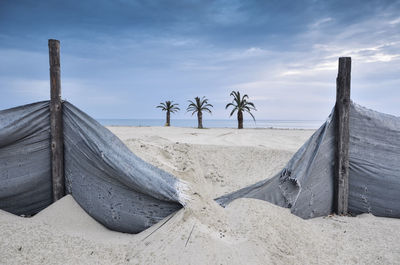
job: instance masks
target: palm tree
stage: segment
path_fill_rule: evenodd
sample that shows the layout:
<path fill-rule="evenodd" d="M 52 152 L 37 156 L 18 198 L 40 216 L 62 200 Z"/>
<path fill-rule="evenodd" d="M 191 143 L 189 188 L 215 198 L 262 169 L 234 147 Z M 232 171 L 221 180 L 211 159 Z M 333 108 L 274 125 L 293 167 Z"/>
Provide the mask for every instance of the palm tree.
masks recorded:
<path fill-rule="evenodd" d="M 240 92 L 238 91 L 232 91 L 230 95 L 230 96 L 234 96 L 232 102 L 226 105 L 226 109 L 231 106 L 233 106 L 234 107 L 230 114 L 231 117 L 233 115 L 235 111 L 237 111 L 238 127 L 238 129 L 243 129 L 243 112 L 248 112 L 252 117 L 255 122 L 255 119 L 252 113 L 251 114 L 251 110 L 257 110 L 252 102 L 248 102 L 247 99 L 249 98 L 247 94 L 245 94 L 241 99 Z"/>
<path fill-rule="evenodd" d="M 195 102 L 188 100 L 189 104 L 190 103 L 187 108 L 187 112 L 192 111 L 192 115 L 197 112 L 198 122 L 198 127 L 199 129 L 203 128 L 202 121 L 202 113 L 203 111 L 207 111 L 211 114 L 212 113 L 209 107 L 213 107 L 213 105 L 209 104 L 207 99 L 203 96 L 203 98 L 195 97 Z"/>
<path fill-rule="evenodd" d="M 177 106 L 180 104 L 173 104 L 173 101 L 166 101 L 164 102 L 166 103 L 162 102 L 155 108 L 161 108 L 162 111 L 166 111 L 166 122 L 165 126 L 170 126 L 170 113 L 174 113 L 180 110 L 181 109 Z"/>

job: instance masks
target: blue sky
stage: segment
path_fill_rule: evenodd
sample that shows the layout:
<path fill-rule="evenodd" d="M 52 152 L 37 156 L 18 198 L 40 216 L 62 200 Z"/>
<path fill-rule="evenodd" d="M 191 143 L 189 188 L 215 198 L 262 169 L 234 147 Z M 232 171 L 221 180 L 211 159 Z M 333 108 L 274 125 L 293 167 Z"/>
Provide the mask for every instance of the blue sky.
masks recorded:
<path fill-rule="evenodd" d="M 259 119 L 325 119 L 332 109 L 335 99 L 335 84 L 338 56 L 351 56 L 353 60 L 352 79 L 352 99 L 359 104 L 384 112 L 400 116 L 400 1 L 320 1 L 316 0 L 278 1 L 227 0 L 219 1 L 172 1 L 94 0 L 80 1 L 0 0 L 0 109 L 6 108 L 49 98 L 48 48 L 47 41 L 51 37 L 61 41 L 61 71 L 63 97 L 96 118 L 163 118 L 164 114 L 154 107 L 161 101 L 173 100 L 185 108 L 188 100 L 197 96 L 206 96 L 215 107 L 213 115 L 204 117 L 216 119 L 227 118 L 229 112 L 223 108 L 230 100 L 229 93 L 235 89 L 248 94 L 258 109 L 254 116 Z M 190 114 L 180 111 L 174 118 L 190 118 Z"/>

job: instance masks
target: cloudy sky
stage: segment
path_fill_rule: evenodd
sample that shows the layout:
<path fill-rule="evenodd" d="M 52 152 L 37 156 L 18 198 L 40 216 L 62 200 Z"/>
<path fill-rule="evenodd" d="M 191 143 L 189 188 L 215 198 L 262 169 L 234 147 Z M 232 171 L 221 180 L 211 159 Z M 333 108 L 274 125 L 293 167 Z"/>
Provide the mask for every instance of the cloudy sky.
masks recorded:
<path fill-rule="evenodd" d="M 335 100 L 335 84 L 338 56 L 352 56 L 352 99 L 359 104 L 384 112 L 400 116 L 400 1 L 376 1 L 262 0 L 183 1 L 173 0 L 156 1 L 148 0 L 94 0 L 80 1 L 0 0 L 0 109 L 6 108 L 49 98 L 48 48 L 47 41 L 51 37 L 61 41 L 62 92 L 63 97 L 96 118 L 163 118 L 164 114 L 154 107 L 161 101 L 173 100 L 186 107 L 188 99 L 198 96 L 207 96 L 215 107 L 213 119 L 228 118 L 228 113 L 223 107 L 230 101 L 229 94 L 234 89 L 248 94 L 259 110 L 255 114 L 257 119 L 312 119 L 323 120 L 330 112 Z M 191 118 L 182 111 L 175 118 Z"/>

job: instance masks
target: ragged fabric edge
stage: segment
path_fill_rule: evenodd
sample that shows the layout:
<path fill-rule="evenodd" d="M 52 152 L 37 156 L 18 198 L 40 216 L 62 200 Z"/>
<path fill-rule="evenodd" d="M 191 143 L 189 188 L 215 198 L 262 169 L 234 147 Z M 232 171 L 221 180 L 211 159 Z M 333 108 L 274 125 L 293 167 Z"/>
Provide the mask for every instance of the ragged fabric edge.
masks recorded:
<path fill-rule="evenodd" d="M 174 184 L 176 189 L 179 203 L 184 207 L 188 204 L 187 203 L 191 201 L 191 186 L 189 183 L 189 182 L 183 180 L 177 179 L 177 182 Z"/>

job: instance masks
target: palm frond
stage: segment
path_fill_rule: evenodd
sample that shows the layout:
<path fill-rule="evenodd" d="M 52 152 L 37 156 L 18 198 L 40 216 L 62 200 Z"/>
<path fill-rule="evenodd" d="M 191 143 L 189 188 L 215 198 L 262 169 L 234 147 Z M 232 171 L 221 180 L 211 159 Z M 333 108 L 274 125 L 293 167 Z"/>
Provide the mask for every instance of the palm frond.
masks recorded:
<path fill-rule="evenodd" d="M 230 115 L 231 117 L 238 108 L 236 105 L 232 111 L 231 111 Z"/>
<path fill-rule="evenodd" d="M 236 110 L 237 112 L 243 111 L 249 113 L 255 122 L 255 118 L 253 114 L 251 112 L 252 110 L 257 111 L 256 107 L 255 107 L 254 103 L 248 101 L 249 97 L 247 94 L 244 94 L 242 98 L 239 91 L 232 91 L 229 95 L 233 97 L 232 102 L 227 104 L 225 108 L 226 109 L 231 106 L 234 107 L 229 115 L 232 116 Z"/>
<path fill-rule="evenodd" d="M 174 105 L 173 101 L 164 101 L 166 102 L 161 102 L 160 105 L 156 106 L 156 108 L 160 108 L 163 111 L 169 111 L 173 113 L 181 109 L 178 108 L 180 107 L 176 107 L 180 104 L 176 103 Z"/>
<path fill-rule="evenodd" d="M 156 106 L 156 108 L 160 108 L 162 111 L 166 111 L 167 109 L 166 105 L 164 103 L 160 103 L 160 105 Z"/>
<path fill-rule="evenodd" d="M 209 108 L 214 106 L 208 103 L 208 99 L 204 96 L 201 98 L 197 96 L 197 97 L 193 98 L 196 100 L 192 101 L 193 100 L 188 100 L 189 104 L 186 109 L 188 111 L 186 112 L 193 111 L 192 115 L 196 112 L 200 112 L 206 109 L 210 114 L 212 110 L 208 109 Z"/>
<path fill-rule="evenodd" d="M 206 105 L 202 106 L 202 108 L 206 108 L 211 107 L 213 108 L 213 105 L 211 104 L 207 104 L 209 103 L 205 104 Z"/>
<path fill-rule="evenodd" d="M 246 105 L 250 105 L 255 111 L 256 109 L 256 108 L 254 104 L 255 103 L 250 102 L 246 102 Z"/>
<path fill-rule="evenodd" d="M 189 105 L 186 110 L 186 112 L 193 111 L 197 111 L 197 108 L 195 106 L 191 105 Z"/>
<path fill-rule="evenodd" d="M 225 108 L 226 109 L 231 106 L 236 107 L 233 103 L 228 103 Z"/>
<path fill-rule="evenodd" d="M 190 103 L 187 107 L 186 112 L 193 111 L 197 110 L 197 106 L 196 105 L 193 101 L 189 100 L 187 101 Z"/>
<path fill-rule="evenodd" d="M 211 115 L 212 113 L 212 111 L 206 107 L 205 107 L 201 109 L 203 110 L 201 111 L 206 111 L 210 113 Z"/>
<path fill-rule="evenodd" d="M 175 104 L 170 107 L 170 112 L 173 113 L 174 113 L 180 110 L 180 108 L 176 106 L 179 104 Z"/>
<path fill-rule="evenodd" d="M 200 101 L 200 107 L 202 107 L 208 104 L 208 100 L 207 97 L 206 99 L 204 95 Z"/>
<path fill-rule="evenodd" d="M 251 112 L 250 110 L 246 109 L 244 110 L 249 113 L 253 119 L 255 123 L 255 121 L 256 121 L 254 116 Z"/>

